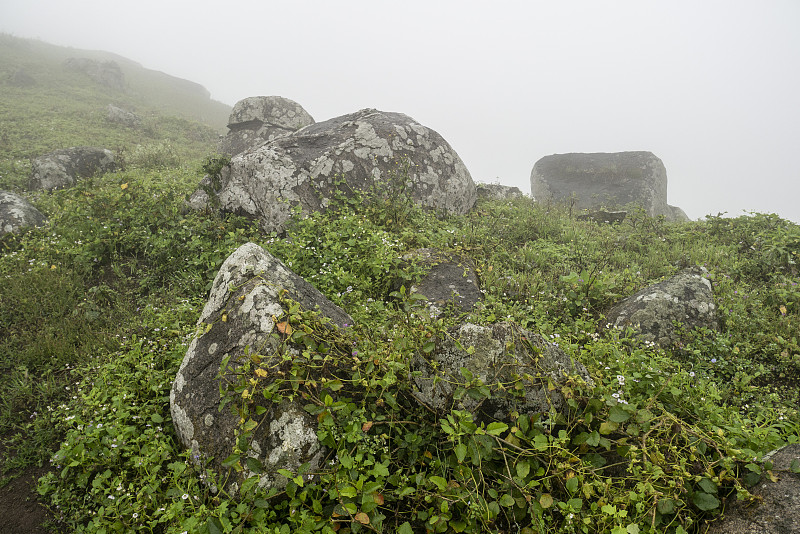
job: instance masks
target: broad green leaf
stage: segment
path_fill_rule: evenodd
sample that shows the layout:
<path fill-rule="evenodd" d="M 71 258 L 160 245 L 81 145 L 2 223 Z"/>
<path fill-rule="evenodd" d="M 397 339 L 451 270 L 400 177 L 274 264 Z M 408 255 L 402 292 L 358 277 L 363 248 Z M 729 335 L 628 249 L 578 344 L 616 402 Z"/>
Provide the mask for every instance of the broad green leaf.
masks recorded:
<path fill-rule="evenodd" d="M 256 458 L 251 457 L 247 457 L 246 462 L 247 468 L 254 473 L 259 474 L 263 472 L 263 466 L 261 462 Z"/>
<path fill-rule="evenodd" d="M 664 499 L 660 499 L 657 503 L 657 511 L 663 515 L 667 515 L 675 513 L 675 503 L 672 499 L 666 498 Z"/>
<path fill-rule="evenodd" d="M 530 471 L 530 466 L 529 462 L 525 461 L 519 461 L 516 465 L 517 476 L 522 479 L 525 479 L 528 475 Z"/>
<path fill-rule="evenodd" d="M 487 426 L 486 431 L 487 434 L 495 436 L 498 436 L 508 430 L 508 425 L 504 423 L 498 422 L 492 422 Z"/>
<path fill-rule="evenodd" d="M 221 523 L 219 518 L 215 517 L 209 517 L 206 524 L 209 534 L 222 534 L 224 531 L 223 525 Z"/>
<path fill-rule="evenodd" d="M 606 435 L 611 433 L 615 431 L 619 428 L 619 424 L 617 422 L 609 421 L 605 421 L 601 423 L 599 430 L 600 434 Z"/>
<path fill-rule="evenodd" d="M 428 479 L 435 484 L 439 490 L 440 491 L 445 491 L 447 487 L 447 481 L 443 478 L 439 476 L 432 476 Z"/>
<path fill-rule="evenodd" d="M 234 466 L 237 465 L 240 459 L 240 455 L 235 453 L 230 455 L 224 460 L 223 459 L 222 465 L 229 468 Z"/>
<path fill-rule="evenodd" d="M 619 406 L 612 406 L 609 411 L 609 420 L 613 422 L 619 423 L 623 423 L 628 420 L 632 415 Z"/>
<path fill-rule="evenodd" d="M 152 414 L 151 414 L 150 418 L 154 423 L 158 424 L 163 423 L 164 419 L 162 418 L 160 414 L 154 413 Z"/>
<path fill-rule="evenodd" d="M 403 522 L 398 529 L 398 534 L 414 534 L 414 532 L 409 522 Z"/>
<path fill-rule="evenodd" d="M 630 534 L 639 534 L 640 530 L 638 524 L 632 523 L 633 524 L 629 524 L 626 528 L 627 533 Z"/>
<path fill-rule="evenodd" d="M 568 478 L 566 482 L 566 487 L 570 494 L 574 494 L 577 491 L 578 487 L 578 481 L 577 477 L 571 477 L 573 478 Z"/>
<path fill-rule="evenodd" d="M 704 492 L 712 494 L 716 494 L 718 491 L 716 484 L 709 479 L 704 477 L 697 483 Z"/>
<path fill-rule="evenodd" d="M 705 511 L 712 510 L 719 507 L 720 501 L 714 496 L 707 493 L 698 491 L 694 493 L 693 498 L 693 503 L 701 510 Z"/>
<path fill-rule="evenodd" d="M 548 493 L 544 493 L 546 494 L 542 494 L 539 500 L 539 503 L 543 509 L 545 509 L 550 508 L 553 504 L 554 501 L 552 496 Z"/>
<path fill-rule="evenodd" d="M 462 443 L 458 443 L 455 448 L 455 452 L 457 459 L 459 463 L 463 462 L 466 456 L 467 452 L 467 446 Z"/>
<path fill-rule="evenodd" d="M 500 505 L 506 507 L 510 507 L 515 506 L 516 502 L 512 496 L 508 494 L 504 494 L 500 499 L 499 501 Z"/>

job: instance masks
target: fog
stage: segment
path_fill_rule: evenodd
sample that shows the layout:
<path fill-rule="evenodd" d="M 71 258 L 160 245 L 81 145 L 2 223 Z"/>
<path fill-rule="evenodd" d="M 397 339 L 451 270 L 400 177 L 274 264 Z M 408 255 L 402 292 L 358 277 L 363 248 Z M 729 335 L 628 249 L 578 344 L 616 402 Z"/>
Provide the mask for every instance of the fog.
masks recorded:
<path fill-rule="evenodd" d="M 530 192 L 530 172 L 537 159 L 553 153 L 646 150 L 661 158 L 667 168 L 670 204 L 682 207 L 692 219 L 721 212 L 735 216 L 751 211 L 773 213 L 800 223 L 800 102 L 800 1 L 560 1 L 354 1 L 160 0 L 3 0 L 0 9 L 0 31 L 60 45 L 114 52 L 154 69 L 203 84 L 215 99 L 230 104 L 252 95 L 280 95 L 297 101 L 318 121 L 369 107 L 405 113 L 438 132 L 458 151 L 476 181 L 497 182 Z"/>

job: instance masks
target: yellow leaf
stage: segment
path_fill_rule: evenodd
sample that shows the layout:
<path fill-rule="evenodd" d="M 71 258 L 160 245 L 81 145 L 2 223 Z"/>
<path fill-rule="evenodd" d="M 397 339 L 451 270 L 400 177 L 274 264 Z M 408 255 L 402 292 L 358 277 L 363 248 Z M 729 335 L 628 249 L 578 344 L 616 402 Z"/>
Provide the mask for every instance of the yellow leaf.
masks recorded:
<path fill-rule="evenodd" d="M 362 524 L 366 525 L 370 524 L 370 520 L 368 515 L 364 512 L 360 512 L 355 515 L 355 520 Z"/>
<path fill-rule="evenodd" d="M 779 309 L 780 309 L 781 314 L 785 316 L 787 312 L 787 310 L 785 306 L 783 305 L 781 305 Z"/>
<path fill-rule="evenodd" d="M 290 335 L 293 331 L 292 327 L 291 326 L 288 322 L 280 322 L 282 323 L 277 323 L 276 326 L 279 332 L 283 334 Z"/>
<path fill-rule="evenodd" d="M 255 374 L 260 377 L 266 377 L 268 374 L 266 370 L 262 368 L 258 368 L 255 370 Z"/>
<path fill-rule="evenodd" d="M 122 185 L 120 186 L 122 190 L 124 190 L 128 188 L 128 183 L 122 183 L 124 184 L 120 184 Z"/>
<path fill-rule="evenodd" d="M 376 504 L 381 505 L 385 504 L 384 503 L 384 497 L 382 494 L 378 493 L 374 493 L 373 496 L 373 500 Z"/>
<path fill-rule="evenodd" d="M 543 509 L 546 509 L 552 506 L 553 502 L 553 497 L 548 493 L 544 493 L 546 494 L 542 494 L 539 500 L 539 504 L 541 505 Z"/>
<path fill-rule="evenodd" d="M 362 424 L 362 430 L 363 432 L 367 432 L 372 428 L 373 424 L 373 422 L 371 421 L 367 421 Z"/>
<path fill-rule="evenodd" d="M 227 321 L 227 314 L 223 314 L 221 318 L 222 323 Z"/>

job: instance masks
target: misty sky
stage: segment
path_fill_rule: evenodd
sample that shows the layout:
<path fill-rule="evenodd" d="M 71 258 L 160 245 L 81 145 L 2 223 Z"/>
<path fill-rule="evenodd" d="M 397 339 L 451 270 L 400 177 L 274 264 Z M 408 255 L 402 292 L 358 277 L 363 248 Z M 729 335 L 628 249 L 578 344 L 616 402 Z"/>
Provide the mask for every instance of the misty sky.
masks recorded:
<path fill-rule="evenodd" d="M 279 95 L 298 101 L 318 122 L 368 107 L 405 113 L 441 134 L 461 156 L 475 180 L 517 186 L 529 194 L 531 168 L 539 158 L 553 153 L 649 150 L 664 161 L 669 179 L 669 203 L 683 208 L 692 219 L 720 212 L 738 216 L 745 211 L 769 212 L 800 223 L 800 2 L 763 0 L 477 1 L 226 0 L 0 0 L 0 31 L 60 45 L 114 52 L 150 68 L 201 83 L 215 99 L 230 104 L 248 96 Z"/>

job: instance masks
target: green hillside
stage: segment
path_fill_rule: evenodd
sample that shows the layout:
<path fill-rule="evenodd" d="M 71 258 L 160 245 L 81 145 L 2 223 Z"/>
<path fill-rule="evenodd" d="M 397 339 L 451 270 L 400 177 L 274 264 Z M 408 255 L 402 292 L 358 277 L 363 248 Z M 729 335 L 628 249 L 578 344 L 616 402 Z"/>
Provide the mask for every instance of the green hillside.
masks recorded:
<path fill-rule="evenodd" d="M 218 136 L 225 133 L 230 107 L 210 99 L 206 90 L 197 84 L 144 68 L 136 63 L 114 54 L 55 46 L 41 42 L 0 34 L 0 189 L 20 190 L 26 182 L 30 169 L 29 160 L 52 150 L 82 145 L 108 148 L 124 157 L 142 158 L 164 156 L 184 162 L 199 158 L 213 150 Z M 64 63 L 71 58 L 85 58 L 100 62 L 114 61 L 124 76 L 124 86 L 122 90 L 99 83 L 85 73 L 68 68 Z M 142 119 L 140 127 L 132 128 L 108 122 L 105 113 L 109 104 L 134 112 Z"/>
<path fill-rule="evenodd" d="M 618 226 L 578 220 L 567 206 L 537 204 L 525 197 L 510 201 L 481 200 L 468 215 L 447 217 L 417 208 L 401 190 L 339 198 L 329 211 L 295 219 L 286 235 L 266 235 L 246 218 L 183 210 L 184 199 L 222 160 L 212 158 L 218 127 L 201 124 L 164 100 L 110 90 L 60 68 L 67 50 L 5 37 L 2 46 L 0 187 L 21 190 L 27 179 L 27 158 L 49 149 L 86 144 L 112 147 L 125 153 L 126 168 L 50 193 L 24 193 L 49 219 L 45 226 L 0 239 L 0 528 L 20 533 L 25 517 L 56 532 L 259 533 L 458 532 L 549 533 L 700 533 L 721 515 L 727 499 L 748 499 L 751 485 L 768 472 L 759 461 L 769 451 L 800 440 L 800 329 L 799 226 L 769 214 L 672 224 L 634 212 Z M 281 333 L 302 344 L 311 364 L 288 361 L 277 387 L 267 387 L 247 364 L 229 405 L 241 411 L 243 437 L 256 423 L 252 397 L 300 396 L 320 423 L 319 438 L 331 451 L 330 462 L 317 473 L 289 473 L 286 490 L 267 492 L 248 482 L 238 500 L 224 494 L 222 481 L 179 446 L 170 416 L 169 392 L 221 262 L 246 241 L 260 244 L 354 317 L 354 326 L 335 334 L 312 313 L 296 308 L 283 320 Z M 510 421 L 476 425 L 469 413 L 454 410 L 440 418 L 409 395 L 409 360 L 429 352 L 451 327 L 466 321 L 487 325 L 506 320 L 541 334 L 587 367 L 594 385 L 575 380 L 562 387 L 570 413 L 522 414 Z M 714 286 L 720 328 L 685 332 L 680 342 L 662 349 L 636 340 L 631 331 L 598 329 L 613 303 L 684 268 L 704 265 Z M 474 261 L 485 300 L 483 309 L 461 317 L 434 318 L 396 282 L 416 282 L 424 270 L 404 264 L 402 255 L 424 246 L 460 254 Z M 136 108 L 147 127 L 131 131 L 106 124 L 103 111 L 109 102 Z M 184 84 L 117 60 L 133 88 L 148 76 L 179 94 Z M 459 392 L 477 399 L 490 398 L 498 385 L 479 383 L 466 372 Z M 327 384 L 336 397 L 322 395 L 312 373 L 321 365 L 337 376 Z M 51 512 L 33 516 L 22 497 L 30 490 Z M 260 466 L 233 450 L 227 465 L 257 472 Z M 21 65 L 37 83 L 26 88 L 7 83 Z"/>

